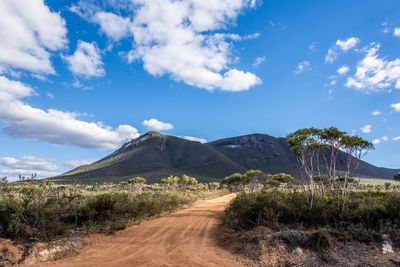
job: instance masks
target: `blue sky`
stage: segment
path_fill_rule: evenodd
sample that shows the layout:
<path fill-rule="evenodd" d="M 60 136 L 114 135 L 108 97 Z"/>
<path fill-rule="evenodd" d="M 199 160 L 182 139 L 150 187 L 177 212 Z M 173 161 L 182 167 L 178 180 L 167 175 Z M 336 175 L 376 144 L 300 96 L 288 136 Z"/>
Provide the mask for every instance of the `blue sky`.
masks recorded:
<path fill-rule="evenodd" d="M 379 166 L 400 168 L 400 36 L 400 3 L 394 0 L 372 1 L 325 1 L 285 1 L 215 0 L 210 2 L 191 0 L 136 0 L 82 1 L 5 0 L 0 3 L 0 175 L 11 177 L 36 172 L 42 177 L 62 172 L 105 156 L 125 142 L 149 130 L 204 141 L 258 132 L 280 137 L 299 128 L 335 126 L 350 133 L 359 135 L 375 143 L 376 149 L 366 157 L 366 161 Z"/>

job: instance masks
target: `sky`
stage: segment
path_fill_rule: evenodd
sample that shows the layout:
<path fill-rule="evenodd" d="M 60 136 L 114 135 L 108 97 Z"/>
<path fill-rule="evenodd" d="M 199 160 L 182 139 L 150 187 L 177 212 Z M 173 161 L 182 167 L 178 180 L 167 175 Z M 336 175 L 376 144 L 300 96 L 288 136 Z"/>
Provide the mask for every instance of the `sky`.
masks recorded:
<path fill-rule="evenodd" d="M 80 0 L 1 0 L 0 8 L 0 175 L 15 179 L 20 174 L 26 176 L 35 173 L 42 179 L 100 159 L 133 138 L 152 130 L 201 142 L 259 132 L 280 138 L 300 128 L 335 126 L 348 133 L 361 136 L 375 144 L 375 150 L 370 152 L 365 159 L 372 164 L 383 167 L 400 168 L 400 1 L 392 0 L 356 0 L 320 1 L 280 0 L 271 1 L 247 0 L 112 0 L 102 1 Z"/>

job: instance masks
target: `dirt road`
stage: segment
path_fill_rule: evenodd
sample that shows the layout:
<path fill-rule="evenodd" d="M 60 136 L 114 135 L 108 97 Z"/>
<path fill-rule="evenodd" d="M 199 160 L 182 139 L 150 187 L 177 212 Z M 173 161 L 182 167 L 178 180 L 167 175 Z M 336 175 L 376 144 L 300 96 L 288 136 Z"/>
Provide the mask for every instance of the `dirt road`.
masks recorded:
<path fill-rule="evenodd" d="M 187 209 L 176 212 L 170 215 L 143 222 L 139 225 L 132 226 L 113 235 L 102 238 L 86 248 L 78 255 L 57 261 L 51 265 L 56 266 L 178 266 L 246 266 L 250 263 L 238 256 L 232 254 L 216 245 L 215 236 L 215 231 L 219 222 L 218 215 L 235 195 L 231 194 L 211 200 L 202 201 Z"/>

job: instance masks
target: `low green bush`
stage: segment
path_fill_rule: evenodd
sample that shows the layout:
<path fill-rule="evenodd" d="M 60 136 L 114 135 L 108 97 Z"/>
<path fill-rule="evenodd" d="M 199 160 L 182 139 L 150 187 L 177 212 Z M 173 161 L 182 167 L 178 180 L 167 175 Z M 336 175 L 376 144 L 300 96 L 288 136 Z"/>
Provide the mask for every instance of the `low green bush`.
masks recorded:
<path fill-rule="evenodd" d="M 275 229 L 279 229 L 283 226 L 295 229 L 307 229 L 311 231 L 318 229 L 328 229 L 337 238 L 347 240 L 356 240 L 367 243 L 380 240 L 382 234 L 388 234 L 395 244 L 400 245 L 400 192 L 380 192 L 376 191 L 356 192 L 350 192 L 347 197 L 333 196 L 325 196 L 317 197 L 312 208 L 308 205 L 308 201 L 304 192 L 285 192 L 277 190 L 251 194 L 243 194 L 236 198 L 226 210 L 223 219 L 225 225 L 236 231 L 249 230 L 258 226 L 265 226 Z"/>
<path fill-rule="evenodd" d="M 158 190 L 156 185 L 147 185 L 145 190 L 140 189 L 135 191 L 129 186 L 134 186 L 140 183 L 144 186 L 144 181 L 137 179 L 131 183 L 89 186 L 79 185 L 66 185 L 58 186 L 48 182 L 26 183 L 19 183 L 5 187 L 0 192 L 0 236 L 15 239 L 48 240 L 58 236 L 65 235 L 75 231 L 87 231 L 107 229 L 111 232 L 124 228 L 126 223 L 172 211 L 194 202 L 200 198 L 219 195 L 226 192 L 215 190 L 215 184 L 210 191 L 207 184 L 198 184 L 195 188 L 194 183 L 171 190 Z"/>

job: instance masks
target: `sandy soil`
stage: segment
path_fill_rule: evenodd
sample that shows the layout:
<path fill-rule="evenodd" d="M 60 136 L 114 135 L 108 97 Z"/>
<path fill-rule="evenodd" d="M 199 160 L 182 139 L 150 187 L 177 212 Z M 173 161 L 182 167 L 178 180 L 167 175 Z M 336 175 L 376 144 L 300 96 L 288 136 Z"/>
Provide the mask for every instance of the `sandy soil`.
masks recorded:
<path fill-rule="evenodd" d="M 53 262 L 44 263 L 39 266 L 164 266 L 251 266 L 251 262 L 242 257 L 231 253 L 217 246 L 215 237 L 219 222 L 218 216 L 235 195 L 231 194 L 217 198 L 199 202 L 190 208 L 179 211 L 166 216 L 143 222 L 139 225 L 132 226 L 113 235 L 102 238 L 87 247 L 78 255 L 72 256 Z"/>

